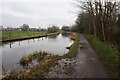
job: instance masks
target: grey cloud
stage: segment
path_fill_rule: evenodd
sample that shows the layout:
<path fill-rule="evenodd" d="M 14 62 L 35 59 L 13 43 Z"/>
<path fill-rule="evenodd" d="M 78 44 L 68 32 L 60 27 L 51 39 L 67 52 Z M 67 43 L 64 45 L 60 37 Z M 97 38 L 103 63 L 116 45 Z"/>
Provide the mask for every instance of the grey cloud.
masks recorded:
<path fill-rule="evenodd" d="M 69 3 L 70 2 L 9 2 L 11 3 L 7 2 L 9 3 L 4 3 L 3 6 L 4 7 L 3 10 L 3 19 L 2 19 L 4 27 L 5 26 L 10 26 L 17 27 L 25 23 L 30 25 L 31 26 L 36 27 L 45 26 L 45 27 L 49 25 L 50 24 L 55 24 L 60 26 L 65 25 L 73 24 L 75 19 L 76 14 L 72 14 L 68 12 L 70 11 L 74 11 L 76 10 L 73 5 L 72 7 Z"/>

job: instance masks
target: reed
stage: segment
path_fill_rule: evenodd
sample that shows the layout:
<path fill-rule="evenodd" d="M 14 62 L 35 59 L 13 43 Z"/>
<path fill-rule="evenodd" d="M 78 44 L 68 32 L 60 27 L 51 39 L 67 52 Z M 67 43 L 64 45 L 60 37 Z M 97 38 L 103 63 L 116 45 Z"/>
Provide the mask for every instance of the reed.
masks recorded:
<path fill-rule="evenodd" d="M 38 51 L 34 52 L 28 55 L 23 56 L 20 60 L 21 61 L 19 61 L 22 66 L 24 67 L 29 66 L 27 65 L 32 63 L 32 60 L 36 60 L 40 61 L 40 60 L 44 59 L 45 56 L 49 54 L 48 53 L 44 51 Z"/>
<path fill-rule="evenodd" d="M 53 55 L 48 53 L 44 51 L 38 51 L 34 52 L 30 54 L 23 56 L 20 60 L 20 64 L 23 65 L 24 65 L 24 70 L 23 68 L 23 70 L 19 72 L 15 71 L 12 71 L 7 74 L 6 73 L 2 80 L 14 79 L 15 80 L 29 80 L 30 78 L 34 79 L 32 78 L 38 79 L 44 77 L 44 72 L 48 72 L 50 68 L 50 67 L 54 66 L 56 61 L 60 60 L 62 57 L 63 56 Z M 29 66 L 28 64 L 29 64 L 33 61 L 31 60 L 37 60 L 38 64 L 34 65 L 36 66 L 30 67 Z M 29 67 L 25 67 L 26 66 L 27 66 Z"/>

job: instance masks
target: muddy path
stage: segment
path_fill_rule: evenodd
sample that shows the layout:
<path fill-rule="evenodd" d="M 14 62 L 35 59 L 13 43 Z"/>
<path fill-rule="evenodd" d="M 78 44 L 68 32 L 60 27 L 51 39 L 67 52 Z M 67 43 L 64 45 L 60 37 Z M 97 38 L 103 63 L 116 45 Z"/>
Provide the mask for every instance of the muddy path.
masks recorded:
<path fill-rule="evenodd" d="M 58 61 L 56 66 L 51 68 L 50 70 L 51 71 L 45 74 L 45 78 L 108 78 L 108 77 L 104 68 L 102 64 L 98 58 L 98 57 L 95 52 L 90 45 L 83 34 L 80 34 L 80 39 L 78 51 L 77 56 L 73 58 L 68 58 L 62 59 Z"/>

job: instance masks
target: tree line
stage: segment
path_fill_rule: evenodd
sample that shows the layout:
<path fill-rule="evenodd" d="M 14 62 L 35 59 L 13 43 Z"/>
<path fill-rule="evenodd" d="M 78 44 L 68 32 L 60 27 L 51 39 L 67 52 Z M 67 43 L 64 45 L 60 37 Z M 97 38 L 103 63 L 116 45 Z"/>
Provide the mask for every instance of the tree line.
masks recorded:
<path fill-rule="evenodd" d="M 85 32 L 83 33 L 91 34 L 95 36 L 101 40 L 102 41 L 108 42 L 113 44 L 116 45 L 117 45 L 120 40 L 119 38 L 120 32 L 120 2 L 115 0 L 85 0 L 87 1 L 80 0 L 76 0 L 76 4 L 80 9 L 80 11 L 77 18 L 76 23 L 76 27 L 78 28 L 79 32 Z"/>

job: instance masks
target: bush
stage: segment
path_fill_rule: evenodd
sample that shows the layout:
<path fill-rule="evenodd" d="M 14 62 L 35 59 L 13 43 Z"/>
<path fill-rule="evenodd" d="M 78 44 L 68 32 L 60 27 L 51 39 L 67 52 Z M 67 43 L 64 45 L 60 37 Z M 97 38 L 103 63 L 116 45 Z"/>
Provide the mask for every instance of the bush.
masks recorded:
<path fill-rule="evenodd" d="M 48 33 L 52 33 L 60 31 L 59 30 L 59 28 L 55 26 L 51 26 L 53 27 L 48 27 L 48 30 L 47 28 Z"/>

